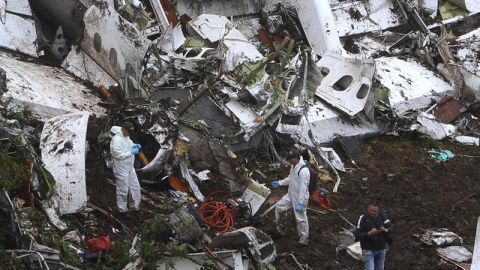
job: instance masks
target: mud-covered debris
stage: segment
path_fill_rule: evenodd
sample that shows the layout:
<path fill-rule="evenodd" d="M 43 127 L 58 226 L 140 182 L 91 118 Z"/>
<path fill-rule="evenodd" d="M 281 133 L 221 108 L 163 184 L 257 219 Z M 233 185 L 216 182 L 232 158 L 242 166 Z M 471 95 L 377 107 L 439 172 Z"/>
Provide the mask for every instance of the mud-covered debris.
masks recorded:
<path fill-rule="evenodd" d="M 422 242 L 428 245 L 445 246 L 462 245 L 463 241 L 463 238 L 445 228 L 438 229 L 431 229 L 425 230 L 425 232 L 415 236 Z"/>
<path fill-rule="evenodd" d="M 2 96 L 2 101 L 8 109 L 13 112 L 19 112 L 25 109 L 29 109 L 37 119 L 43 120 L 70 112 L 86 111 L 99 116 L 104 114 L 105 110 L 96 104 L 100 101 L 85 85 L 77 82 L 75 78 L 59 68 L 44 66 L 34 63 L 21 60 L 11 54 L 0 52 L 0 64 L 6 75 L 6 91 Z"/>
<path fill-rule="evenodd" d="M 42 159 L 46 167 L 52 174 L 56 183 L 56 193 L 58 197 L 59 209 L 61 215 L 75 213 L 79 211 L 86 206 L 87 200 L 86 192 L 85 175 L 86 137 L 88 118 L 88 113 L 75 113 L 61 116 L 48 120 L 43 128 L 40 148 L 42 152 Z"/>

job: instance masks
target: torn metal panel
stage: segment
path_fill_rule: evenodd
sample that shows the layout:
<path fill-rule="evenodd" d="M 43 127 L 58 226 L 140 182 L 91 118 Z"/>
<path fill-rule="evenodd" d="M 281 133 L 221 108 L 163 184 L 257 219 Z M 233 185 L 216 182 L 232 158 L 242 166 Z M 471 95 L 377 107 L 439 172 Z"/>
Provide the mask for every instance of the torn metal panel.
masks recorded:
<path fill-rule="evenodd" d="M 115 81 L 119 81 L 127 75 L 133 77 L 136 81 L 140 81 L 142 70 L 142 62 L 148 48 L 150 41 L 132 24 L 121 17 L 112 6 L 108 5 L 104 8 L 100 8 L 96 6 L 92 6 L 85 12 L 84 19 L 85 28 L 84 32 L 83 39 L 80 45 L 83 51 L 108 73 Z"/>
<path fill-rule="evenodd" d="M 245 227 L 240 229 L 222 234 L 212 239 L 210 247 L 214 248 L 233 249 L 241 249 L 248 248 L 253 254 L 256 262 L 252 262 L 254 265 L 259 267 L 264 266 L 274 261 L 277 255 L 274 243 L 270 236 L 258 229 L 253 227 Z"/>
<path fill-rule="evenodd" d="M 303 119 L 303 115 L 298 115 L 283 113 L 285 114 L 282 114 L 277 125 L 275 129 L 275 131 L 280 133 L 294 135 L 298 135 L 300 131 L 300 125 Z"/>
<path fill-rule="evenodd" d="M 285 113 L 281 115 L 276 128 L 275 129 L 276 132 L 286 134 L 294 135 L 298 135 L 300 132 L 300 123 L 301 123 L 303 119 L 303 115 L 290 115 Z"/>
<path fill-rule="evenodd" d="M 213 43 L 215 42 L 222 41 L 227 48 L 226 57 L 226 66 L 228 71 L 232 71 L 239 65 L 247 61 L 256 62 L 261 60 L 263 56 L 254 45 L 250 43 L 246 37 L 237 29 L 232 29 L 232 23 L 224 16 L 206 14 L 202 14 L 188 23 L 188 29 L 191 34 L 196 34 L 205 40 L 207 40 Z"/>
<path fill-rule="evenodd" d="M 348 117 L 344 117 L 322 102 L 318 102 L 309 107 L 307 116 L 312 128 L 311 130 L 307 121 L 302 121 L 301 126 L 301 133 L 296 137 L 299 143 L 311 146 L 313 146 L 308 134 L 311 131 L 315 139 L 319 144 L 329 143 L 339 137 L 371 136 L 380 132 L 380 130 L 376 123 L 369 122 L 360 116 L 358 120 L 353 121 Z"/>
<path fill-rule="evenodd" d="M 460 71 L 463 76 L 465 84 L 465 88 L 467 88 L 467 91 L 471 91 L 474 93 L 476 100 L 480 100 L 480 69 L 478 69 L 477 73 L 473 73 L 469 71 L 465 68 L 461 68 Z"/>
<path fill-rule="evenodd" d="M 480 27 L 480 12 L 476 12 L 478 13 L 471 14 L 467 16 L 461 16 L 446 20 L 445 20 L 440 23 L 429 24 L 428 28 L 429 30 L 438 33 L 442 31 L 440 28 L 445 27 L 448 32 L 452 32 L 456 36 L 461 36 L 469 33 L 472 29 Z"/>
<path fill-rule="evenodd" d="M 240 20 L 234 20 L 233 23 L 234 28 L 239 30 L 249 41 L 251 43 L 257 48 L 261 48 L 262 47 L 262 43 L 260 40 L 260 33 L 262 28 L 264 30 L 263 34 L 268 35 L 268 31 L 265 30 L 262 25 L 261 20 L 260 18 L 243 18 Z M 269 17 L 267 24 L 271 22 Z M 270 51 L 273 52 L 274 50 Z"/>
<path fill-rule="evenodd" d="M 188 22 L 187 29 L 191 35 L 197 34 L 199 36 L 203 39 L 207 40 L 213 43 L 218 41 L 222 39 L 229 33 L 229 29 L 226 27 L 232 24 L 231 23 L 228 18 L 224 16 L 207 14 L 203 14 Z"/>
<path fill-rule="evenodd" d="M 366 59 L 372 59 L 381 52 L 385 52 L 388 51 L 387 42 L 385 42 L 387 38 L 394 35 L 393 33 L 389 32 L 384 34 L 381 36 L 376 36 L 374 37 L 367 35 L 355 38 L 354 45 L 352 49 L 348 49 L 349 52 L 354 54 L 354 56 L 360 57 Z"/>
<path fill-rule="evenodd" d="M 330 52 L 338 54 L 342 54 L 343 51 L 337 31 L 338 22 L 336 23 L 330 7 L 329 1 L 304 0 L 306 1 L 297 1 L 296 8 L 300 22 L 310 45 L 313 51 L 318 54 L 323 55 L 327 52 Z"/>
<path fill-rule="evenodd" d="M 455 245 L 459 246 L 463 244 L 463 238 L 457 234 L 445 228 L 433 228 L 431 229 L 423 230 L 423 233 L 415 236 L 423 243 L 430 246 L 451 246 Z"/>
<path fill-rule="evenodd" d="M 412 129 L 429 136 L 433 139 L 440 140 L 448 136 L 453 135 L 456 131 L 456 127 L 452 125 L 448 124 L 444 124 L 437 121 L 433 115 L 425 113 L 423 113 L 417 116 L 417 121 L 419 124 L 412 125 Z"/>
<path fill-rule="evenodd" d="M 185 162 L 183 160 L 180 164 L 180 167 L 183 178 L 186 180 L 191 190 L 195 197 L 198 201 L 203 202 L 205 201 L 205 197 L 204 196 L 199 189 L 192 176 L 190 173 L 188 168 Z"/>
<path fill-rule="evenodd" d="M 162 173 L 165 166 L 167 165 L 168 161 L 172 154 L 173 150 L 171 147 L 161 147 L 156 154 L 152 161 L 150 161 L 147 165 L 142 168 L 137 170 L 138 176 L 144 179 L 150 179 L 154 178 Z M 161 142 L 160 140 L 159 143 Z"/>
<path fill-rule="evenodd" d="M 462 62 L 462 66 L 460 69 L 461 74 L 463 77 L 465 84 L 466 91 L 474 93 L 477 100 L 480 100 L 480 65 L 478 59 L 480 56 L 480 27 L 457 38 L 456 44 L 451 46 L 451 50 L 456 50 L 454 54 L 457 60 Z M 443 74 L 447 67 L 438 65 L 437 69 Z"/>
<path fill-rule="evenodd" d="M 177 209 L 172 213 L 168 217 L 168 222 L 177 239 L 182 243 L 193 243 L 201 238 L 203 231 L 195 218 L 191 213 L 194 208 L 192 206 L 184 205 Z"/>
<path fill-rule="evenodd" d="M 68 227 L 65 222 L 64 222 L 60 219 L 58 211 L 55 209 L 58 209 L 58 197 L 55 197 L 50 199 L 43 204 L 42 203 L 42 207 L 50 223 L 57 229 L 62 231 L 68 229 Z"/>
<path fill-rule="evenodd" d="M 86 111 L 99 116 L 104 114 L 105 110 L 96 104 L 100 102 L 99 98 L 90 93 L 90 89 L 78 82 L 71 76 L 61 69 L 18 60 L 12 55 L 0 52 L 0 66 L 5 70 L 7 79 L 7 91 L 3 93 L 2 100 L 7 106 L 7 108 L 13 111 L 20 111 L 28 108 L 34 115 L 43 120 L 70 112 Z"/>
<path fill-rule="evenodd" d="M 167 52 L 173 53 L 178 49 L 183 46 L 186 41 L 186 39 L 183 33 L 181 24 L 179 25 L 174 28 L 171 28 L 167 30 L 163 36 L 159 40 L 157 46 L 159 48 L 165 52 L 169 53 Z"/>
<path fill-rule="evenodd" d="M 25 0 L 9 1 L 1 0 L 0 3 L 4 3 L 0 9 L 0 47 L 4 47 L 14 51 L 17 51 L 34 57 L 38 57 L 36 44 L 37 37 L 35 21 L 32 17 L 29 1 Z"/>
<path fill-rule="evenodd" d="M 136 116 L 133 122 L 138 123 L 142 126 L 142 130 L 148 130 L 148 132 L 144 132 L 143 136 L 147 135 L 152 136 L 154 140 L 158 143 L 159 149 L 155 148 L 149 149 L 151 152 L 149 156 L 152 160 L 146 165 L 137 171 L 138 176 L 145 180 L 155 180 L 162 173 L 170 168 L 169 165 L 170 159 L 174 152 L 174 148 L 178 135 L 178 127 L 177 116 L 171 111 L 153 106 L 149 107 L 139 107 L 135 112 Z M 141 139 L 139 143 L 143 143 Z M 130 108 L 131 111 L 134 108 Z"/>
<path fill-rule="evenodd" d="M 446 65 L 440 62 L 436 67 L 439 74 L 440 74 L 449 81 L 450 81 L 456 94 L 461 100 L 473 102 L 475 100 L 475 96 L 478 92 L 475 86 L 478 82 L 473 74 L 468 71 L 463 67 L 459 67 L 458 65 L 450 64 Z M 450 60 L 453 61 L 453 59 Z"/>
<path fill-rule="evenodd" d="M 177 3 L 177 12 L 181 15 L 186 14 L 192 17 L 197 16 L 203 14 L 216 14 L 230 17 L 231 16 L 236 16 L 250 14 L 260 13 L 261 10 L 266 1 L 267 0 L 244 0 L 236 1 L 214 0 L 201 1 L 179 0 Z"/>
<path fill-rule="evenodd" d="M 457 142 L 467 145 L 471 145 L 480 146 L 480 138 L 476 137 L 466 136 L 455 136 L 454 139 Z"/>
<path fill-rule="evenodd" d="M 162 32 L 166 32 L 170 25 L 169 21 L 168 20 L 164 9 L 160 1 L 161 0 L 151 0 L 149 1 L 151 5 L 156 18 L 159 25 L 162 30 Z"/>
<path fill-rule="evenodd" d="M 383 57 L 375 60 L 376 66 L 376 72 L 374 77 L 384 88 L 388 89 L 388 99 L 390 106 L 397 115 L 403 115 L 411 110 L 416 110 L 428 107 L 433 100 L 438 101 L 444 96 L 453 95 L 453 87 L 433 72 L 429 70 L 412 59 L 407 61 L 394 57 Z"/>
<path fill-rule="evenodd" d="M 454 5 L 463 9 L 471 13 L 473 13 L 480 12 L 480 1 L 476 0 L 447 0 L 450 2 Z"/>
<path fill-rule="evenodd" d="M 363 261 L 362 252 L 361 245 L 360 247 L 360 242 L 357 242 L 351 245 L 346 248 L 347 253 L 355 259 L 359 261 Z"/>
<path fill-rule="evenodd" d="M 396 9 L 394 5 L 394 1 L 386 0 L 373 0 L 371 1 L 341 1 L 339 4 L 332 6 L 332 11 L 335 17 L 336 28 L 338 31 L 338 35 L 342 37 L 351 35 L 371 32 L 381 30 L 400 25 L 401 23 L 401 17 L 395 13 Z"/>
<path fill-rule="evenodd" d="M 32 241 L 31 246 L 28 247 L 28 250 L 11 250 L 14 252 L 18 253 L 19 257 L 17 258 L 23 257 L 27 261 L 29 265 L 34 265 L 38 264 L 40 268 L 37 269 L 54 269 L 77 270 L 81 269 L 64 263 L 61 256 L 60 251 L 37 243 L 34 241 Z"/>
<path fill-rule="evenodd" d="M 328 53 L 320 59 L 317 65 L 321 71 L 328 73 L 317 88 L 316 95 L 335 107 L 351 116 L 355 115 L 364 109 L 372 84 L 372 80 L 375 70 L 375 65 L 373 60 L 365 59 L 366 60 L 344 58 L 344 57 Z"/>
<path fill-rule="evenodd" d="M 145 36 L 150 39 L 153 39 L 161 34 L 160 27 L 159 25 L 154 25 L 152 26 L 148 26 L 144 29 L 142 31 Z"/>
<path fill-rule="evenodd" d="M 7 0 L 6 3 L 6 11 L 13 13 L 20 14 L 26 16 L 32 16 L 32 11 L 30 7 L 30 4 L 28 0 L 14 0 L 16 1 Z M 6 0 L 1 0 L 4 1 Z"/>
<path fill-rule="evenodd" d="M 246 38 L 237 30 L 233 29 L 232 31 L 238 31 L 238 33 L 242 35 L 238 38 L 232 35 L 228 34 L 224 39 L 223 43 L 228 49 L 226 53 L 226 67 L 227 71 L 232 71 L 238 66 L 247 61 L 252 62 L 257 62 L 263 59 L 263 56 L 253 44 L 248 41 L 239 39 L 242 38 Z"/>
<path fill-rule="evenodd" d="M 431 18 L 435 18 L 437 16 L 439 7 L 439 1 L 437 0 L 420 0 L 419 3 L 423 10 L 430 15 Z"/>
<path fill-rule="evenodd" d="M 236 101 L 231 101 L 224 105 L 239 119 L 239 120 L 246 134 L 250 134 L 253 129 L 259 125 L 256 121 L 258 117 L 258 116 L 253 110 L 248 107 L 242 105 L 240 102 Z M 248 138 L 245 139 L 248 140 Z"/>
<path fill-rule="evenodd" d="M 472 252 L 466 248 L 462 246 L 452 246 L 444 248 L 439 248 L 436 250 L 438 254 L 456 262 L 466 262 L 471 260 L 472 258 Z"/>
<path fill-rule="evenodd" d="M 254 216 L 267 199 L 268 197 L 271 193 L 270 189 L 268 188 L 263 184 L 261 184 L 256 181 L 252 179 L 248 184 L 247 187 L 241 197 L 242 201 L 251 205 L 251 216 Z"/>
<path fill-rule="evenodd" d="M 139 32 L 136 27 L 124 19 L 114 10 L 113 6 L 108 6 L 108 8 L 102 9 L 92 5 L 86 12 L 84 18 L 84 22 L 86 26 L 83 40 L 81 44 L 82 49 L 100 65 L 111 76 L 118 81 L 127 73 L 137 79 L 141 74 L 141 62 L 148 48 L 150 41 Z"/>
<path fill-rule="evenodd" d="M 298 135 L 300 131 L 300 124 L 304 116 L 304 112 L 307 105 L 304 98 L 307 97 L 307 91 L 313 92 L 316 87 L 318 86 L 325 76 L 325 74 L 322 74 L 311 57 L 310 58 L 308 52 L 304 51 L 301 63 L 302 67 L 300 67 L 301 73 L 294 77 L 290 82 L 287 91 L 286 96 L 288 99 L 283 107 L 282 114 L 275 131 L 282 133 L 293 135 Z M 300 58 L 295 57 L 298 59 L 293 62 L 300 63 Z"/>
<path fill-rule="evenodd" d="M 186 255 L 186 258 L 180 257 L 171 258 L 171 260 L 175 266 L 176 269 L 195 270 L 203 270 L 205 262 L 211 262 L 215 263 L 216 269 L 223 270 L 245 270 L 249 269 L 249 260 L 242 257 L 242 253 L 238 251 L 232 250 L 224 250 L 222 251 L 212 252 L 212 254 L 208 255 L 205 253 L 190 253 Z M 156 270 L 167 270 L 171 269 L 167 263 L 158 263 Z M 226 264 L 225 265 L 217 261 L 212 261 L 209 257 L 214 256 L 219 260 Z M 228 265 L 229 267 L 225 266 Z"/>
<path fill-rule="evenodd" d="M 333 148 L 322 147 L 321 150 L 326 156 L 331 163 L 335 168 L 335 169 L 345 172 L 345 168 L 343 162 Z"/>
<path fill-rule="evenodd" d="M 47 170 L 51 173 L 55 180 L 56 184 L 56 196 L 58 196 L 59 211 L 60 215 L 75 213 L 79 211 L 86 206 L 87 202 L 85 177 L 86 138 L 86 134 L 89 115 L 86 111 L 78 113 L 73 113 L 55 117 L 46 122 L 42 131 L 40 147 L 43 162 Z"/>
<path fill-rule="evenodd" d="M 91 82 L 94 86 L 107 85 L 112 85 L 117 82 L 106 72 L 91 58 L 82 50 L 75 46 L 72 46 L 72 49 L 63 62 L 62 67 L 76 76 L 82 79 Z"/>

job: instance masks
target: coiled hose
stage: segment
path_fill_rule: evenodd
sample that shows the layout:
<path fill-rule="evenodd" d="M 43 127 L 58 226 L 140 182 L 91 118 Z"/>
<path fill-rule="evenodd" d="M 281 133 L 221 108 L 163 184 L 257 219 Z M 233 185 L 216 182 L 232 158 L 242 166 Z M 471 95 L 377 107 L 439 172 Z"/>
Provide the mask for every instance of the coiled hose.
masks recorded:
<path fill-rule="evenodd" d="M 215 232 L 220 233 L 225 233 L 233 230 L 234 222 L 233 215 L 233 211 L 228 208 L 226 204 L 220 201 L 211 201 L 203 203 L 197 210 L 199 216 L 205 224 L 211 227 Z"/>

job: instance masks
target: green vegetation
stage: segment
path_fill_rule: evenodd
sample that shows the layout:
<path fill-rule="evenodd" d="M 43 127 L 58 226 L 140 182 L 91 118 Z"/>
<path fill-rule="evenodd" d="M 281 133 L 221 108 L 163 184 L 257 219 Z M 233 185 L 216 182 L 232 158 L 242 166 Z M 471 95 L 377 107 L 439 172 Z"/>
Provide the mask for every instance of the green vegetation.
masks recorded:
<path fill-rule="evenodd" d="M 64 241 L 55 234 L 50 232 L 45 234 L 42 240 L 44 244 L 45 245 L 49 247 L 57 250 L 60 252 L 60 256 L 63 262 L 64 262 L 73 266 L 80 267 L 82 266 L 82 264 L 79 259 L 79 258 L 75 252 L 70 249 L 70 245 L 69 242 Z"/>
<path fill-rule="evenodd" d="M 0 250 L 0 264 L 2 269 L 21 270 L 27 270 L 26 266 L 22 263 L 21 259 L 17 259 L 15 253 L 11 253 Z"/>
<path fill-rule="evenodd" d="M 19 188 L 22 182 L 26 179 L 27 175 L 25 168 L 24 169 L 22 158 L 16 155 L 9 155 L 8 150 L 0 148 L 0 189 L 8 191 L 14 190 Z"/>
<path fill-rule="evenodd" d="M 119 239 L 119 241 L 115 241 L 112 245 L 112 249 L 107 253 L 105 257 L 105 261 L 102 265 L 102 269 L 123 269 L 128 263 L 134 259 L 129 253 L 130 247 L 130 243 Z"/>
<path fill-rule="evenodd" d="M 140 246 L 139 254 L 143 260 L 143 269 L 147 270 L 156 269 L 157 262 L 165 262 L 167 267 L 175 269 L 175 265 L 172 258 L 177 257 L 186 257 L 189 251 L 189 245 L 180 243 L 175 240 L 167 243 L 170 232 L 167 215 L 159 214 L 152 219 L 145 221 L 142 227 L 142 239 Z"/>

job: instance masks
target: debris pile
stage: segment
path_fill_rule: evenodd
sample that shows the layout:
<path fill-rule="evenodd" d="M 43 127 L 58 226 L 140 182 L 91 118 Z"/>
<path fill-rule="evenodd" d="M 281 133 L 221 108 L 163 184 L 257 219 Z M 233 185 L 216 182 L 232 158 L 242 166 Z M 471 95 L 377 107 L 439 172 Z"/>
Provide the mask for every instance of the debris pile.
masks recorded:
<path fill-rule="evenodd" d="M 173 265 L 178 269 L 272 269 L 277 253 L 272 236 L 264 230 L 265 219 L 278 199 L 269 188 L 271 180 L 260 168 L 270 172 L 288 164 L 283 155 L 292 146 L 299 148 L 319 179 L 309 209 L 323 214 L 333 212 L 329 194 L 342 191 L 341 175 L 350 170 L 342 160 L 357 168 L 362 158 L 359 140 L 378 135 L 421 134 L 435 140 L 450 140 L 467 145 L 480 146 L 480 122 L 478 118 L 480 91 L 480 5 L 473 1 L 409 1 L 387 0 L 363 1 L 277 1 L 188 1 L 146 0 L 116 1 L 68 0 L 10 1 L 0 0 L 0 126 L 1 200 L 2 230 L 9 231 L 3 253 L 11 255 L 15 263 L 26 263 L 33 269 L 76 269 L 109 267 L 115 269 L 168 269 Z M 111 171 L 113 162 L 110 152 L 111 127 L 132 123 L 129 138 L 140 146 L 133 165 L 141 185 L 142 211 L 125 215 L 115 212 L 115 195 L 107 191 L 116 185 Z M 460 257 L 459 262 L 471 260 L 469 250 L 438 249 L 443 257 Z M 452 159 L 456 154 L 444 149 L 431 149 L 428 153 L 440 162 Z M 348 243 L 347 252 L 359 256 L 359 246 Z M 429 243 L 440 241 L 431 230 Z M 251 163 L 265 160 L 257 167 Z M 292 254 L 299 267 L 303 267 Z"/>

